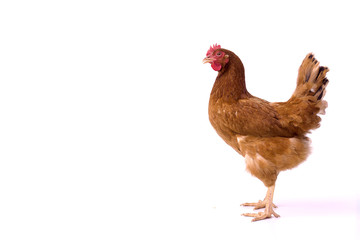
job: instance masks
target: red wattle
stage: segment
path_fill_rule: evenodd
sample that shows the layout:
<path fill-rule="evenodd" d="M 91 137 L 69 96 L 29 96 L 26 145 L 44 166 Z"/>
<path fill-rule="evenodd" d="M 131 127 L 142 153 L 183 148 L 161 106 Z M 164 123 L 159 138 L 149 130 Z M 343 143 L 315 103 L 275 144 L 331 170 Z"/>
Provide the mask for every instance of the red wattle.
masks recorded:
<path fill-rule="evenodd" d="M 212 61 L 211 66 L 213 69 L 213 70 L 218 71 L 220 71 L 221 67 L 222 67 L 220 63 L 214 62 L 213 63 Z"/>

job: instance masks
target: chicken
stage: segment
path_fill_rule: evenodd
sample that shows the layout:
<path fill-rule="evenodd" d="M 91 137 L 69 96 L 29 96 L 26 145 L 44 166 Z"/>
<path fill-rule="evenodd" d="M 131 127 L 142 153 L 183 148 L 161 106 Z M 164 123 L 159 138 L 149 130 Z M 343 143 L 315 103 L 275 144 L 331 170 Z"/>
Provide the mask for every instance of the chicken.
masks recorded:
<path fill-rule="evenodd" d="M 243 206 L 252 206 L 256 209 L 265 208 L 263 212 L 247 213 L 242 215 L 253 217 L 253 221 L 279 216 L 274 210 L 275 206 L 273 202 L 274 189 L 278 174 L 282 171 L 293 168 L 305 161 L 310 153 L 310 139 L 306 136 L 310 131 L 319 127 L 321 119 L 318 115 L 325 114 L 327 103 L 323 99 L 328 81 L 325 74 L 330 70 L 326 67 L 321 66 L 311 53 L 306 56 L 299 69 L 295 91 L 287 102 L 269 102 L 250 94 L 246 88 L 245 80 L 244 67 L 238 56 L 232 52 L 216 44 L 209 49 L 203 62 L 210 63 L 213 70 L 219 71 L 210 95 L 208 114 L 210 122 L 218 134 L 224 141 L 245 158 L 246 168 L 251 174 L 261 180 L 268 189 L 264 200 L 254 203 L 244 203 Z"/>

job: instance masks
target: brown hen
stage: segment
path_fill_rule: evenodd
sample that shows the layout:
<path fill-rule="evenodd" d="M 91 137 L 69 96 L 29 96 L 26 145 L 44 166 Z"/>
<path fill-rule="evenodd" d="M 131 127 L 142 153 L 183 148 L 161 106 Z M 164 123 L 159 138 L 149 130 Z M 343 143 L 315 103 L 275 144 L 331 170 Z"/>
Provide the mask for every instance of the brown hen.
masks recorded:
<path fill-rule="evenodd" d="M 209 118 L 212 125 L 221 138 L 236 151 L 244 157 L 248 171 L 263 182 L 268 189 L 265 199 L 256 203 L 246 203 L 242 206 L 253 206 L 257 209 L 265 208 L 264 212 L 248 213 L 242 215 L 253 217 L 253 221 L 269 218 L 273 215 L 279 217 L 274 211 L 273 197 L 275 184 L 279 172 L 296 167 L 307 158 L 310 152 L 310 140 L 306 135 L 311 130 L 319 127 L 321 119 L 317 114 L 324 114 L 327 103 L 323 99 L 328 81 L 326 75 L 328 68 L 321 66 L 311 53 L 306 56 L 299 69 L 296 88 L 290 99 L 286 102 L 269 102 L 251 95 L 246 89 L 244 69 L 242 62 L 236 54 L 217 45 L 213 45 L 208 51 L 203 63 L 211 63 L 211 67 L 219 72 L 212 89 L 209 102 Z"/>

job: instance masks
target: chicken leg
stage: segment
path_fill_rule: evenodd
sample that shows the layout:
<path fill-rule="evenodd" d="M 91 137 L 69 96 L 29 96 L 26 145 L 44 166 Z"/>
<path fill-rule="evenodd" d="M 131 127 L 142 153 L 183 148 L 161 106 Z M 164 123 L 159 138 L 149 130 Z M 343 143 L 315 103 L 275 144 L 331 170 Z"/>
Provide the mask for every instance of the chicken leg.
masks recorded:
<path fill-rule="evenodd" d="M 277 206 L 273 204 L 273 198 L 275 185 L 271 185 L 273 186 L 268 187 L 268 190 L 266 196 L 262 202 L 261 200 L 257 203 L 245 203 L 241 205 L 244 206 L 255 206 L 254 210 L 266 207 L 265 208 L 264 212 L 252 213 L 246 213 L 242 214 L 243 216 L 254 217 L 252 220 L 253 221 L 264 220 L 262 219 L 270 218 L 273 214 L 276 218 L 281 216 L 274 212 L 273 208 L 276 208 Z"/>

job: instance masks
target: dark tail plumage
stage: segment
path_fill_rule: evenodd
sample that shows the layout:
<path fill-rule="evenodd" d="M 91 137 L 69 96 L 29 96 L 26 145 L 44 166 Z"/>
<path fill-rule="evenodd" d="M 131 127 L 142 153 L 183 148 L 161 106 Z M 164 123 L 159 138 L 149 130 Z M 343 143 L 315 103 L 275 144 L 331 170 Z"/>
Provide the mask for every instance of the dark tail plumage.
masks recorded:
<path fill-rule="evenodd" d="M 323 66 L 319 66 L 319 62 L 317 61 L 312 53 L 311 53 L 306 56 L 301 65 L 299 69 L 297 81 L 297 86 L 291 98 L 301 98 L 306 99 L 313 104 L 317 108 L 319 109 L 318 114 L 324 114 L 327 106 L 327 102 L 323 100 L 326 92 L 326 87 L 329 81 L 326 77 L 326 73 L 330 70 L 328 68 Z"/>

